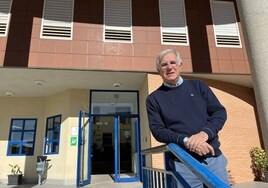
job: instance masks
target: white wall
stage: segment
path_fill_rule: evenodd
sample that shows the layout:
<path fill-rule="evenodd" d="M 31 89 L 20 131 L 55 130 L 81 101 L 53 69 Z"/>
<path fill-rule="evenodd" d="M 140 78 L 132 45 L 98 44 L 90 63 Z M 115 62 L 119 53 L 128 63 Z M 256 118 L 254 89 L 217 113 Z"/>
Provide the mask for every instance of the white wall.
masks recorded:
<path fill-rule="evenodd" d="M 52 165 L 47 174 L 47 182 L 57 184 L 75 184 L 76 178 L 77 147 L 70 145 L 70 139 L 72 132 L 72 127 L 78 127 L 78 116 L 79 110 L 84 110 L 88 111 L 89 99 L 89 90 L 70 90 L 45 98 L 27 98 L 5 97 L 0 97 L 0 129 L 1 127 L 0 136 L 0 170 L 0 185 L 7 183 L 7 176 L 10 172 L 9 164 L 19 164 L 24 174 L 24 181 L 29 182 L 37 182 L 36 164 L 37 156 L 39 155 L 43 155 L 43 142 L 45 134 L 46 122 L 47 117 L 53 116 L 61 114 L 62 116 L 62 120 L 60 138 L 60 149 L 59 154 L 53 155 L 48 155 L 48 159 L 51 159 L 50 165 Z M 15 156 L 17 157 L 6 156 L 8 140 L 11 118 L 37 118 L 37 129 L 34 156 Z"/>

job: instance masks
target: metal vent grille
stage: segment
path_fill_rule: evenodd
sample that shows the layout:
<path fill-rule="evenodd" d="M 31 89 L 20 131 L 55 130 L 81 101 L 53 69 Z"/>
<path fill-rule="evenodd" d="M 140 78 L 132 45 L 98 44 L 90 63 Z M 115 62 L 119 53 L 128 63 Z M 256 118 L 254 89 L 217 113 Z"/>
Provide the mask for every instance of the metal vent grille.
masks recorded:
<path fill-rule="evenodd" d="M 127 41 L 131 41 L 131 31 L 123 30 L 118 30 L 106 29 L 105 32 L 105 39 L 108 40 L 112 40 Z"/>
<path fill-rule="evenodd" d="M 240 45 L 240 40 L 238 36 L 230 36 L 216 35 L 216 40 L 218 45 L 229 45 L 240 46 L 241 44 Z"/>
<path fill-rule="evenodd" d="M 72 31 L 71 27 L 63 27 L 57 26 L 43 25 L 43 28 L 42 37 L 52 37 L 67 38 L 71 38 L 71 35 Z"/>
<path fill-rule="evenodd" d="M 237 21 L 233 2 L 229 2 L 211 1 L 211 7 L 214 26 L 214 31 L 215 35 L 216 45 L 222 47 L 230 47 L 234 46 L 241 47 L 241 43 Z"/>
<path fill-rule="evenodd" d="M 107 41 L 112 41 L 131 42 L 132 40 L 132 32 L 131 11 L 131 0 L 123 0 L 125 1 L 117 0 L 105 0 L 105 20 L 104 39 Z"/>
<path fill-rule="evenodd" d="M 41 33 L 41 37 L 46 38 L 72 39 L 72 27 L 73 13 L 73 9 L 74 1 L 72 0 L 45 0 L 44 10 L 43 17 L 42 29 Z"/>
<path fill-rule="evenodd" d="M 9 24 L 10 14 L 12 2 L 12 0 L 1 0 L 0 3 L 0 36 L 6 36 L 7 34 L 7 32 Z"/>
<path fill-rule="evenodd" d="M 188 44 L 187 37 L 185 33 L 172 33 L 162 32 L 163 42 L 168 43 L 186 44 Z"/>

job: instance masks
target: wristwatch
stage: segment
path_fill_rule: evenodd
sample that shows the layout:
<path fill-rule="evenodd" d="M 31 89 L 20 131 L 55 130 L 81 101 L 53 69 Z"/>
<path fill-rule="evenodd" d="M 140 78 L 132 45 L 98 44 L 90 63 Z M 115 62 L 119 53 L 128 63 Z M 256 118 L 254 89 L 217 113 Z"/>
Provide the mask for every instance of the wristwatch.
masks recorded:
<path fill-rule="evenodd" d="M 183 140 L 184 145 L 187 149 L 187 143 L 189 138 L 187 137 L 186 136 Z"/>

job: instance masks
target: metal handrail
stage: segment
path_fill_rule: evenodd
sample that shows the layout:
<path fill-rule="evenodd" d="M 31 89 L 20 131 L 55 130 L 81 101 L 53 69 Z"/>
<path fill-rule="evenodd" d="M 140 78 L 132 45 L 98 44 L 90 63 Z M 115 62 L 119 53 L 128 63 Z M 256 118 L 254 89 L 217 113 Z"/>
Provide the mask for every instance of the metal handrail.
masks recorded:
<path fill-rule="evenodd" d="M 177 144 L 171 143 L 167 145 L 158 146 L 153 148 L 146 149 L 141 152 L 141 154 L 143 157 L 143 164 L 142 168 L 144 173 L 144 170 L 148 170 L 148 167 L 146 167 L 146 160 L 145 156 L 151 154 L 170 152 L 174 154 L 180 161 L 196 175 L 200 178 L 203 183 L 210 188 L 230 188 L 231 186 L 227 184 L 220 179 L 207 168 L 200 163 L 194 158 L 179 146 Z M 171 176 L 184 185 L 185 184 L 185 180 L 176 172 L 171 172 L 174 174 Z M 161 172 L 165 174 L 170 174 L 168 171 L 167 173 L 168 167 L 167 170 L 165 165 L 165 170 L 163 170 L 167 172 Z M 146 176 L 142 176 L 144 177 L 143 182 L 146 181 Z M 168 164 L 167 160 L 164 164 Z M 159 171 L 158 169 L 154 169 L 155 171 Z M 153 171 L 153 168 L 149 169 Z M 165 178 L 165 181 L 167 181 L 167 178 Z M 146 183 L 143 185 L 147 185 Z"/>

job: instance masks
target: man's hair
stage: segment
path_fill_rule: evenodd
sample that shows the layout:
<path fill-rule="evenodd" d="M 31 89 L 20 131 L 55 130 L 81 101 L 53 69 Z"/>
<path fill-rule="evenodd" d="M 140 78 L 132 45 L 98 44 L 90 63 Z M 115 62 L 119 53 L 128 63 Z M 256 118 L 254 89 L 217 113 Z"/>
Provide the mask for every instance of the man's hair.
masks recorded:
<path fill-rule="evenodd" d="M 180 66 L 182 64 L 182 60 L 180 55 L 179 52 L 174 49 L 166 49 L 162 51 L 158 54 L 158 55 L 156 59 L 156 69 L 159 71 L 161 67 L 161 62 L 163 57 L 167 54 L 171 52 L 175 54 L 176 55 L 176 59 Z"/>

